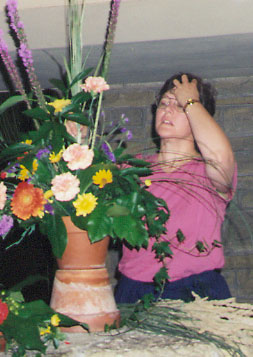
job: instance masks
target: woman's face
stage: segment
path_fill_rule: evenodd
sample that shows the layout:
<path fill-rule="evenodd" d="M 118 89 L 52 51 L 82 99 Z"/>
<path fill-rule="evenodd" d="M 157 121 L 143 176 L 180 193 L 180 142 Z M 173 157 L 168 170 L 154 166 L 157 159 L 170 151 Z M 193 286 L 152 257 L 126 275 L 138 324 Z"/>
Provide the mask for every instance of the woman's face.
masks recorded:
<path fill-rule="evenodd" d="M 167 91 L 163 96 L 157 108 L 156 114 L 155 127 L 157 133 L 161 139 L 172 138 L 178 138 L 191 139 L 193 138 L 191 128 L 188 119 L 182 107 L 178 103 L 174 95 L 171 91 Z"/>

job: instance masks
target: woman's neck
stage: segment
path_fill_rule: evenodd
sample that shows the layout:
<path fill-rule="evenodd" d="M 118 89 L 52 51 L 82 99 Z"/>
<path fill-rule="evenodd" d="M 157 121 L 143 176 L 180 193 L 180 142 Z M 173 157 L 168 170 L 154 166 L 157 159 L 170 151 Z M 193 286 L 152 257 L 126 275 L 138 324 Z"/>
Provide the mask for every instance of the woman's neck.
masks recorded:
<path fill-rule="evenodd" d="M 166 143 L 162 142 L 161 143 L 161 148 L 157 157 L 157 161 L 161 166 L 163 170 L 169 172 L 173 171 L 179 167 L 192 160 L 197 157 L 201 157 L 201 156 L 196 150 L 193 143 L 187 143 L 184 145 L 178 145 L 176 148 L 176 145 L 170 145 L 167 141 Z"/>

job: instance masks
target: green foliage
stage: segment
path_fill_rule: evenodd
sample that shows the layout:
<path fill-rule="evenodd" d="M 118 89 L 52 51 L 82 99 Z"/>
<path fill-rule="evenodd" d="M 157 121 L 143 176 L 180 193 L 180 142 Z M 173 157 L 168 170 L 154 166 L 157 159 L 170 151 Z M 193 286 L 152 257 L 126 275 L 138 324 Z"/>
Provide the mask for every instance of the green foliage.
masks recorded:
<path fill-rule="evenodd" d="M 161 292 L 162 295 L 164 285 L 167 280 L 169 279 L 168 270 L 166 267 L 162 267 L 155 275 L 154 278 L 154 282 L 156 286 L 156 290 Z"/>
<path fill-rule="evenodd" d="M 166 257 L 170 257 L 174 254 L 173 253 L 170 247 L 170 242 L 168 241 L 162 241 L 160 242 L 155 242 L 152 247 L 152 251 L 153 249 L 156 253 L 156 258 L 161 261 Z"/>
<path fill-rule="evenodd" d="M 4 101 L 0 106 L 0 115 L 6 111 L 7 109 L 11 108 L 18 103 L 24 101 L 24 97 L 21 95 L 14 95 L 16 96 L 12 96 Z"/>
<path fill-rule="evenodd" d="M 25 286 L 41 278 L 37 276 L 33 276 L 9 290 L 2 290 L 0 294 L 0 311 L 3 307 L 3 303 L 7 304 L 8 308 L 8 313 L 6 318 L 0 325 L 0 330 L 4 335 L 6 342 L 6 350 L 13 351 L 13 356 L 25 356 L 26 351 L 38 351 L 41 353 L 45 354 L 50 340 L 57 349 L 60 340 L 64 339 L 64 335 L 60 332 L 59 327 L 69 327 L 79 325 L 88 331 L 88 325 L 84 323 L 81 323 L 55 311 L 51 308 L 42 300 L 37 300 L 30 302 L 25 302 L 23 296 L 20 291 L 21 286 Z M 55 317 L 57 318 L 57 323 L 53 322 Z"/>
<path fill-rule="evenodd" d="M 196 246 L 197 250 L 201 253 L 206 251 L 206 247 L 204 243 L 201 241 L 197 241 Z"/>
<path fill-rule="evenodd" d="M 177 239 L 179 243 L 180 243 L 184 242 L 185 238 L 184 234 L 183 233 L 179 228 L 176 234 Z"/>

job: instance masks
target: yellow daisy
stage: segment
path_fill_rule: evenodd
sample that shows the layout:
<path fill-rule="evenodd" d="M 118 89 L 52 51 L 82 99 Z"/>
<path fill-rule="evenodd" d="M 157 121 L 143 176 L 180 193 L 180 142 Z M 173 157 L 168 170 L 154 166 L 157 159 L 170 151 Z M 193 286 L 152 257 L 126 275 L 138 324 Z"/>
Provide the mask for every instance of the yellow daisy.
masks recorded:
<path fill-rule="evenodd" d="M 89 193 L 85 194 L 85 193 L 81 195 L 79 194 L 76 201 L 73 202 L 73 204 L 76 209 L 76 215 L 79 216 L 81 215 L 85 217 L 86 215 L 91 213 L 95 208 L 97 204 L 97 197 L 96 197 L 91 193 Z"/>
<path fill-rule="evenodd" d="M 51 320 L 51 325 L 55 326 L 56 328 L 58 326 L 60 321 L 61 321 L 58 315 L 57 314 L 53 314 L 55 315 L 52 315 Z"/>
<path fill-rule="evenodd" d="M 55 101 L 48 103 L 48 105 L 53 106 L 55 110 L 55 113 L 62 112 L 62 109 L 66 107 L 67 105 L 71 104 L 71 100 L 69 99 L 56 99 Z"/>
<path fill-rule="evenodd" d="M 37 159 L 34 159 L 33 162 L 33 169 L 32 174 L 33 174 L 37 171 L 38 167 L 38 163 Z"/>
<path fill-rule="evenodd" d="M 46 334 L 50 334 L 51 332 L 51 327 L 49 326 L 46 328 L 40 328 L 40 335 L 42 336 Z"/>
<path fill-rule="evenodd" d="M 51 190 L 49 190 L 44 193 L 44 198 L 50 202 L 52 202 L 54 201 L 49 199 L 53 196 L 53 191 Z"/>
<path fill-rule="evenodd" d="M 30 145 L 32 144 L 32 140 L 28 139 L 25 139 L 27 140 L 20 142 L 22 143 Z"/>
<path fill-rule="evenodd" d="M 22 181 L 24 181 L 30 177 L 30 172 L 25 166 L 21 164 L 20 167 L 21 168 L 18 178 Z M 32 176 L 35 173 L 38 167 L 38 163 L 37 159 L 34 159 L 33 161 L 33 165 Z"/>
<path fill-rule="evenodd" d="M 29 178 L 29 172 L 24 165 L 20 165 L 21 170 L 20 171 L 18 178 L 22 181 L 24 181 Z"/>
<path fill-rule="evenodd" d="M 60 150 L 56 155 L 53 151 L 49 156 L 49 159 L 51 163 L 55 163 L 59 162 L 62 156 L 63 152 L 63 150 Z"/>
<path fill-rule="evenodd" d="M 103 188 L 106 184 L 114 182 L 113 181 L 112 172 L 109 170 L 102 169 L 104 170 L 99 170 L 92 178 L 94 184 L 99 185 L 99 188 Z"/>
<path fill-rule="evenodd" d="M 37 214 L 37 215 L 39 218 L 43 218 L 44 216 L 44 211 L 43 210 L 39 210 Z"/>
<path fill-rule="evenodd" d="M 149 187 L 149 185 L 150 187 L 152 183 L 150 179 L 146 179 L 145 182 L 145 186 Z"/>

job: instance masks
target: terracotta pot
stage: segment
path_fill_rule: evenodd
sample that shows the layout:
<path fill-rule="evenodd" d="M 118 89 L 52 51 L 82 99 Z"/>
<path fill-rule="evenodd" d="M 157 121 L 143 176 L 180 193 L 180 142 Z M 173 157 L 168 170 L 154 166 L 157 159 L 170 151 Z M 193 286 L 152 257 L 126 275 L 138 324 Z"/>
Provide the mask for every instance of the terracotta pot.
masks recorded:
<path fill-rule="evenodd" d="M 81 322 L 87 323 L 91 332 L 99 331 L 103 331 L 105 324 L 111 325 L 115 322 L 119 326 L 120 315 L 115 302 L 113 293 L 105 263 L 109 241 L 108 237 L 97 243 L 90 243 L 87 233 L 74 226 L 69 217 L 65 217 L 64 222 L 66 226 L 68 234 L 68 240 L 67 247 L 62 258 L 58 260 L 59 268 L 56 272 L 53 287 L 50 305 L 53 309 L 74 319 Z M 87 332 L 79 326 L 61 329 L 66 332 Z"/>
<path fill-rule="evenodd" d="M 87 231 L 82 230 L 75 226 L 72 222 L 69 216 L 65 216 L 63 220 L 67 230 L 68 238 L 68 243 L 63 255 L 62 258 L 57 260 L 59 268 L 66 270 L 70 269 L 74 270 L 79 269 L 88 269 L 101 268 L 105 267 L 105 263 L 109 242 L 109 237 L 105 237 L 104 239 L 100 241 L 95 243 L 91 243 L 88 237 Z"/>

